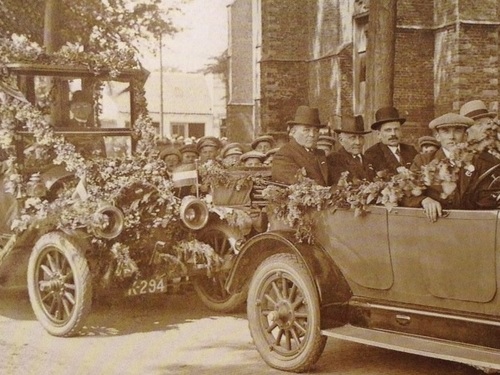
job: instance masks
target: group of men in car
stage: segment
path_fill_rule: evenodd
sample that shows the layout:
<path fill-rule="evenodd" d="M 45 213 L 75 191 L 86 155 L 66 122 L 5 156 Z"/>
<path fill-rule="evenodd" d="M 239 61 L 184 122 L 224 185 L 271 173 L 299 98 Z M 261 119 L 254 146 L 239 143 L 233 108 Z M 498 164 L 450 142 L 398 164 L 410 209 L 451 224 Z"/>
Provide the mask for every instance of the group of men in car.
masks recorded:
<path fill-rule="evenodd" d="M 301 106 L 297 109 L 294 120 L 288 122 L 290 138 L 290 142 L 279 149 L 274 155 L 272 167 L 272 178 L 277 182 L 291 184 L 297 182 L 297 172 L 304 171 L 306 176 L 323 186 L 336 186 L 340 178 L 345 178 L 354 183 L 364 180 L 371 181 L 375 178 L 388 178 L 392 175 L 397 174 L 400 167 L 405 167 L 418 174 L 424 166 L 444 160 L 454 166 L 452 156 L 455 146 L 467 141 L 468 129 L 481 127 L 490 123 L 496 117 L 496 113 L 488 111 L 485 103 L 480 100 L 474 100 L 464 104 L 458 113 L 447 113 L 432 120 L 428 125 L 435 137 L 426 136 L 419 139 L 420 152 L 413 146 L 402 142 L 402 126 L 406 121 L 394 107 L 382 107 L 375 112 L 375 122 L 370 126 L 371 130 L 366 130 L 361 116 L 343 116 L 340 129 L 335 129 L 341 149 L 328 155 L 315 148 L 321 130 L 325 125 L 320 122 L 318 109 L 307 106 Z M 499 156 L 485 149 L 474 156 L 469 164 L 460 165 L 452 193 L 444 194 L 441 184 L 430 184 L 420 196 L 405 197 L 400 204 L 411 207 L 422 207 L 430 220 L 435 221 L 442 215 L 444 209 L 453 209 L 496 208 L 498 204 L 495 197 L 486 189 L 482 195 L 472 191 L 491 184 L 494 174 L 482 181 L 486 172 L 492 171 L 500 162 Z M 364 152 L 365 135 L 375 131 L 379 141 Z"/>

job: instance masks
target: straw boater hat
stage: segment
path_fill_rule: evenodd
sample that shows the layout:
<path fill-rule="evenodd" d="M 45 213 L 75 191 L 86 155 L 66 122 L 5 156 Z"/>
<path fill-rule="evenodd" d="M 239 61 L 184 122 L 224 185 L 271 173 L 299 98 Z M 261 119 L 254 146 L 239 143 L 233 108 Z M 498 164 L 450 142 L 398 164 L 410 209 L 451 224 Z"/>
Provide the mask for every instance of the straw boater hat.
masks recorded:
<path fill-rule="evenodd" d="M 493 112 L 489 112 L 485 104 L 482 100 L 472 100 L 462 105 L 460 109 L 460 115 L 471 118 L 475 120 L 486 117 L 494 118 L 498 115 Z"/>
<path fill-rule="evenodd" d="M 295 115 L 294 120 L 288 121 L 287 124 L 291 126 L 296 125 L 302 125 L 321 128 L 326 126 L 325 124 L 321 124 L 319 117 L 319 112 L 318 108 L 312 108 L 308 106 L 302 105 L 297 108 Z"/>
<path fill-rule="evenodd" d="M 455 113 L 448 113 L 443 115 L 436 118 L 429 123 L 429 129 L 436 130 L 442 127 L 463 127 L 467 128 L 474 125 L 474 120 L 468 117 L 463 116 Z"/>
<path fill-rule="evenodd" d="M 254 150 L 260 142 L 267 142 L 271 144 L 271 147 L 274 143 L 274 138 L 270 135 L 262 135 L 258 137 L 251 143 L 251 146 Z"/>
<path fill-rule="evenodd" d="M 341 124 L 341 128 L 333 130 L 338 134 L 342 133 L 355 134 L 363 134 L 361 135 L 367 134 L 371 132 L 370 130 L 364 130 L 364 124 L 363 117 L 360 115 L 354 116 L 350 116 L 346 115 L 342 117 Z"/>
<path fill-rule="evenodd" d="M 418 139 L 418 148 L 420 149 L 425 145 L 430 145 L 435 146 L 439 148 L 440 146 L 440 142 L 435 138 L 431 136 L 423 136 Z"/>
<path fill-rule="evenodd" d="M 371 125 L 371 129 L 375 130 L 379 130 L 384 123 L 397 121 L 402 125 L 406 120 L 405 118 L 401 118 L 397 109 L 393 107 L 382 107 L 376 111 L 375 116 L 375 122 Z"/>

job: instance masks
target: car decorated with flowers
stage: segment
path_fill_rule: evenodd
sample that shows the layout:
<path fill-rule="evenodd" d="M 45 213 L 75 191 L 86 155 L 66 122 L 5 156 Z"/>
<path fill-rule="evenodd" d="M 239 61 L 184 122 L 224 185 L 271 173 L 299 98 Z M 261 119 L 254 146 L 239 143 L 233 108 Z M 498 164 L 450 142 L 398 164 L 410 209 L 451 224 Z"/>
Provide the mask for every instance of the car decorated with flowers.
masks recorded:
<path fill-rule="evenodd" d="M 270 229 L 251 238 L 242 247 L 227 282 L 228 289 L 232 294 L 248 288 L 247 311 L 250 331 L 256 347 L 264 361 L 273 368 L 295 372 L 309 371 L 323 352 L 327 338 L 331 337 L 416 354 L 465 363 L 488 372 L 500 370 L 500 279 L 499 168 L 499 122 L 492 122 L 480 131 L 480 139 L 473 139 L 478 130 L 469 133 L 469 142 L 458 145 L 450 159 L 416 173 L 401 168 L 395 176 L 380 176 L 370 182 L 348 183 L 345 175 L 337 187 L 321 187 L 306 178 L 289 187 L 270 185 L 263 190 L 263 196 L 267 199 Z M 470 199 L 481 205 L 485 198 L 493 202 L 493 207 L 473 210 L 449 209 L 435 222 L 430 221 L 422 208 L 408 208 L 397 206 L 402 196 L 421 195 L 430 183 L 442 184 L 444 194 L 450 194 L 457 185 L 457 175 L 462 168 L 474 175 L 471 160 L 485 152 L 497 156 L 497 161 L 474 181 Z"/>
<path fill-rule="evenodd" d="M 94 299 L 104 299 L 112 293 L 123 293 L 128 296 L 156 293 L 180 292 L 191 284 L 205 304 L 214 310 L 226 312 L 239 308 L 246 298 L 246 290 L 230 295 L 223 286 L 241 244 L 255 232 L 254 224 L 263 226 L 261 208 L 250 200 L 251 182 L 248 176 L 238 177 L 238 186 L 235 192 L 236 206 L 225 203 L 217 205 L 217 194 L 199 194 L 194 187 L 181 186 L 185 176 L 193 177 L 193 170 L 182 171 L 170 178 L 165 164 L 158 156 L 156 131 L 146 111 L 143 87 L 146 76 L 130 53 L 121 51 L 102 55 L 83 52 L 68 46 L 50 56 L 32 44 L 4 50 L 14 52 L 11 60 L 2 55 L 0 74 L 0 181 L 3 191 L 0 197 L 0 288 L 27 288 L 31 304 L 37 319 L 50 334 L 57 336 L 74 336 L 82 329 Z M 204 182 L 207 189 L 211 178 L 219 180 L 217 168 L 206 165 Z M 195 179 L 199 178 L 198 171 L 194 170 Z"/>

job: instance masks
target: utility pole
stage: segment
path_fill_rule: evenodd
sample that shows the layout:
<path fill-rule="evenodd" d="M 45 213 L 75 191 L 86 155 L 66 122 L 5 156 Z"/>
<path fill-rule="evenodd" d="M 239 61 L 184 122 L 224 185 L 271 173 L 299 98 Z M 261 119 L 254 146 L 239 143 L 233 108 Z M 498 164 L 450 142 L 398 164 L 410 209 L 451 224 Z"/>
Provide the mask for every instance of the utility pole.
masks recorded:
<path fill-rule="evenodd" d="M 163 98 L 164 93 L 163 84 L 164 84 L 163 73 L 163 54 L 162 39 L 162 35 L 160 32 L 159 39 L 159 43 L 160 65 L 160 135 L 163 139 L 164 133 L 164 105 L 163 101 L 164 97 Z"/>
<path fill-rule="evenodd" d="M 395 38 L 396 32 L 397 10 L 397 0 L 378 0 L 370 2 L 369 22 L 368 29 L 367 60 L 367 83 L 368 91 L 365 118 L 365 122 L 370 124 L 374 122 L 374 114 L 378 108 L 388 106 L 393 106 L 394 82 Z"/>

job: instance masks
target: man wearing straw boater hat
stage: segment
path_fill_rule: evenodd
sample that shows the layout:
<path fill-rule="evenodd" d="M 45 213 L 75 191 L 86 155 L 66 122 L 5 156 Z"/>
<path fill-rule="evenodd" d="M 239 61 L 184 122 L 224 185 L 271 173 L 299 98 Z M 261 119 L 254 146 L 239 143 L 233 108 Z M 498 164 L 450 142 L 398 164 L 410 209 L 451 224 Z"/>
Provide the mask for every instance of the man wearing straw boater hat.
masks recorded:
<path fill-rule="evenodd" d="M 323 151 L 317 149 L 317 143 L 319 135 L 319 129 L 326 126 L 320 122 L 318 109 L 303 105 L 298 107 L 293 120 L 288 122 L 289 128 L 290 141 L 279 149 L 274 155 L 272 165 L 272 179 L 277 182 L 288 184 L 296 183 L 298 174 L 303 173 L 307 177 L 313 180 L 318 184 L 327 187 L 330 183 L 328 168 L 326 162 L 326 157 Z"/>
<path fill-rule="evenodd" d="M 338 134 L 338 140 L 342 147 L 339 151 L 335 152 L 328 156 L 327 160 L 330 171 L 332 185 L 336 185 L 340 179 L 343 173 L 347 172 L 347 181 L 356 183 L 362 180 L 371 180 L 373 177 L 373 171 L 369 169 L 368 165 L 363 155 L 363 148 L 365 140 L 364 136 L 371 132 L 364 129 L 364 122 L 362 116 L 350 116 L 346 115 L 342 117 L 341 128 L 333 130 Z"/>

